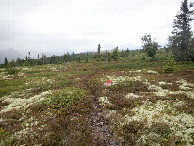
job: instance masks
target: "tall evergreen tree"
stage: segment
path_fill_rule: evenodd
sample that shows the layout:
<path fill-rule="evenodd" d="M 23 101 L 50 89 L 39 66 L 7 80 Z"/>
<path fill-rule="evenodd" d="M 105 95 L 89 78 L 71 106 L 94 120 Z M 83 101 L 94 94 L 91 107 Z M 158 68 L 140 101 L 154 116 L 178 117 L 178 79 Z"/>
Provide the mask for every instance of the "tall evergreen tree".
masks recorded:
<path fill-rule="evenodd" d="M 7 57 L 5 57 L 4 64 L 7 68 L 8 62 L 9 64 Z"/>
<path fill-rule="evenodd" d="M 100 61 L 101 57 L 101 46 L 102 45 L 98 44 L 97 57 L 97 61 Z"/>
<path fill-rule="evenodd" d="M 30 55 L 31 57 L 31 55 L 30 51 L 29 53 L 28 51 L 28 59 L 31 59 Z"/>
<path fill-rule="evenodd" d="M 193 55 L 191 49 L 191 45 L 192 33 L 190 23 L 192 21 L 192 17 L 193 13 L 190 9 L 189 11 L 188 1 L 186 0 L 184 0 L 181 5 L 180 11 L 178 13 L 175 18 L 173 23 L 173 27 L 172 36 L 169 37 L 169 44 L 168 44 L 170 48 L 171 48 L 173 53 L 176 58 L 177 61 L 186 60 L 191 59 Z"/>
<path fill-rule="evenodd" d="M 111 60 L 111 55 L 108 51 L 107 57 L 107 61 L 110 62 Z"/>

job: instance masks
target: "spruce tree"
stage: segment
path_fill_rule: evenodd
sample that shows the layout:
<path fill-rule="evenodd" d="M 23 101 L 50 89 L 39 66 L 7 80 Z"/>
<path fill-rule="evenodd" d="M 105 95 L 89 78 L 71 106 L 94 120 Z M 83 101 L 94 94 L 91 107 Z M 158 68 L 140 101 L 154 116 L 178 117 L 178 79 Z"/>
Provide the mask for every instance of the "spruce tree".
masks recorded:
<path fill-rule="evenodd" d="M 98 44 L 97 57 L 97 61 L 100 61 L 101 57 L 101 46 L 102 45 Z"/>
<path fill-rule="evenodd" d="M 169 37 L 169 44 L 168 44 L 170 48 L 171 48 L 174 55 L 177 61 L 187 60 L 191 59 L 193 55 L 191 49 L 191 45 L 192 33 L 190 24 L 192 20 L 192 18 L 193 12 L 189 10 L 188 1 L 186 0 L 184 0 L 181 5 L 180 11 L 178 13 L 175 18 L 173 22 L 173 27 L 172 36 Z"/>
<path fill-rule="evenodd" d="M 8 64 L 9 63 L 7 57 L 5 57 L 4 64 L 6 68 Z"/>

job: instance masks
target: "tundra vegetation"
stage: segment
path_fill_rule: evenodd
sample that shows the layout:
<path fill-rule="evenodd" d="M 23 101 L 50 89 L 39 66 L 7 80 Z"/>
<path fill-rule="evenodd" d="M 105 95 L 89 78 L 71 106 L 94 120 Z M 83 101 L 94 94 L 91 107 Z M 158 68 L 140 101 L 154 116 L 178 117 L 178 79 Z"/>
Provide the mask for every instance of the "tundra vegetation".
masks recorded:
<path fill-rule="evenodd" d="M 150 35 L 145 35 L 142 39 L 144 43 L 144 49 L 136 50 L 125 50 L 119 51 L 118 46 L 111 52 L 102 52 L 100 43 L 96 53 L 69 54 L 68 53 L 63 56 L 57 56 L 47 57 L 43 55 L 37 59 L 32 59 L 28 57 L 24 60 L 19 59 L 9 62 L 6 57 L 5 64 L 0 67 L 0 145 L 82 145 L 117 145 L 121 146 L 126 145 L 181 145 L 194 145 L 194 67 L 192 50 L 194 49 L 192 37 L 190 46 L 185 46 L 188 51 L 183 51 L 179 49 L 175 49 L 183 45 L 173 46 L 178 43 L 171 42 L 173 45 L 159 49 L 157 42 L 152 40 Z M 184 52 L 183 58 L 174 55 L 180 54 Z M 182 7 L 188 5 L 183 0 Z M 177 19 L 182 19 L 182 15 L 177 15 Z M 112 82 L 106 85 L 107 80 Z M 172 41 L 178 40 L 172 37 Z M 179 22 L 175 20 L 175 24 Z"/>
<path fill-rule="evenodd" d="M 170 57 L 168 60 L 164 49 L 159 49 L 155 56 L 155 60 L 146 56 L 146 53 L 142 51 L 134 51 L 127 57 L 119 57 L 118 61 L 91 62 L 69 63 L 16 67 L 17 73 L 11 74 L 6 68 L 1 68 L 0 73 L 0 124 L 1 128 L 0 133 L 0 141 L 1 145 L 87 145 L 108 144 L 102 141 L 112 141 L 117 145 L 167 145 L 171 144 L 180 145 L 193 145 L 194 124 L 194 116 L 193 112 L 194 100 L 194 64 L 191 62 L 177 62 Z M 108 127 L 111 139 L 100 137 L 100 133 L 98 128 L 104 128 L 104 125 Z M 95 119 L 91 113 L 95 113 L 95 103 L 99 111 L 95 116 L 99 115 L 104 118 L 95 121 L 100 125 L 96 127 L 93 123 Z M 109 87 L 104 84 L 109 80 L 113 81 Z"/>

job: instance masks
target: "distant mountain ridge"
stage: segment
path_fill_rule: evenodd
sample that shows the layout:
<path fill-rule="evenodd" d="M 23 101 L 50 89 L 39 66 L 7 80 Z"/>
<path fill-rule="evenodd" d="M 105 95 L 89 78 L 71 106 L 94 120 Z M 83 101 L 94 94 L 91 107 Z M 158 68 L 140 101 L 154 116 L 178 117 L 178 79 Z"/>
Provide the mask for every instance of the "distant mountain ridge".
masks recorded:
<path fill-rule="evenodd" d="M 9 62 L 14 59 L 14 60 L 18 59 L 16 58 L 25 59 L 26 56 L 36 59 L 38 58 L 38 53 L 40 58 L 41 58 L 43 53 L 45 55 L 48 57 L 52 56 L 53 55 L 61 56 L 65 55 L 61 53 L 47 52 L 38 52 L 30 51 L 30 56 L 29 56 L 27 51 L 23 51 L 23 52 L 15 50 L 16 49 L 11 48 L 9 49 L 0 50 L 0 64 L 4 64 L 5 57 L 7 57 Z"/>
<path fill-rule="evenodd" d="M 8 59 L 8 61 L 10 61 L 14 59 L 15 60 L 18 58 L 23 58 L 24 56 L 18 51 L 14 49 L 11 48 L 9 49 L 0 50 L 0 64 L 3 64 L 4 62 L 5 57 L 9 58 Z"/>

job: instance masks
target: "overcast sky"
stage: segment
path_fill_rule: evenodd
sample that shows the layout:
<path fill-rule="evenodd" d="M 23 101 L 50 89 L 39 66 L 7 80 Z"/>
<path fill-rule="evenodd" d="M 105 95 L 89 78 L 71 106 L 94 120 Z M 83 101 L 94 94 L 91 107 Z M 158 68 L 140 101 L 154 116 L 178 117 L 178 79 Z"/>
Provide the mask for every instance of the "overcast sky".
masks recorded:
<path fill-rule="evenodd" d="M 102 50 L 111 49 L 117 46 L 121 49 L 127 49 L 125 48 L 133 49 L 142 45 L 140 37 L 147 33 L 149 33 L 162 45 L 167 43 L 167 39 L 172 30 L 172 22 L 180 8 L 181 2 L 183 0 L 0 0 L 0 51 L 4 49 L 14 48 L 14 49 L 25 52 L 31 51 L 32 52 L 56 52 L 56 54 L 63 54 L 68 51 L 73 52 L 96 51 L 99 43 L 101 44 Z"/>

